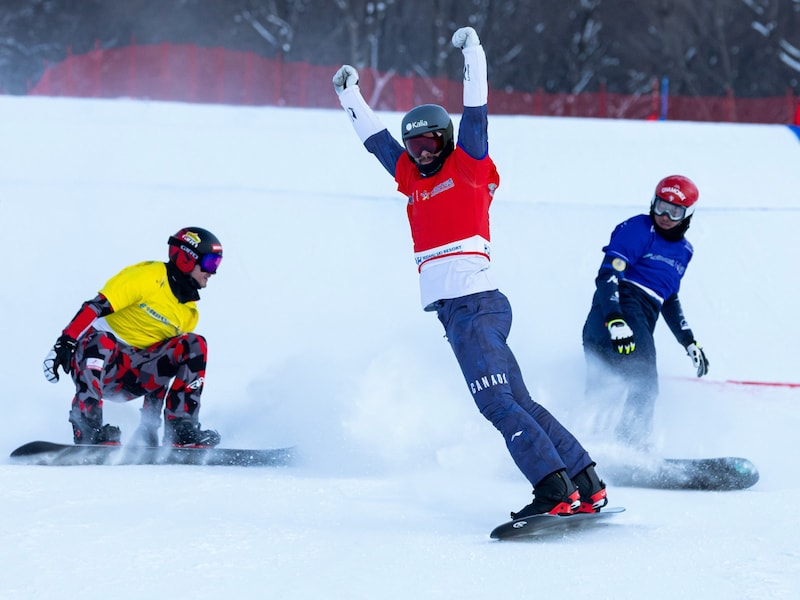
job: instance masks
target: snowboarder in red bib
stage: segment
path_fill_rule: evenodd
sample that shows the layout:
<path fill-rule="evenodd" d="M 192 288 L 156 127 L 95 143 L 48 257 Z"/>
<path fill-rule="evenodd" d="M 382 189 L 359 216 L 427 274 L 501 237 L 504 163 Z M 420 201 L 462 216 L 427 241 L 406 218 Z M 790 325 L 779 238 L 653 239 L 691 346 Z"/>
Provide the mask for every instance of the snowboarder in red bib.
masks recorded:
<path fill-rule="evenodd" d="M 199 317 L 196 302 L 200 299 L 199 290 L 205 288 L 222 261 L 222 245 L 210 231 L 196 227 L 186 227 L 169 237 L 169 262 L 149 261 L 129 266 L 110 279 L 94 298 L 85 302 L 64 330 L 45 359 L 43 366 L 46 379 L 55 384 L 59 379 L 59 368 L 71 375 L 76 387 L 69 418 L 76 444 L 120 445 L 121 432 L 118 427 L 103 423 L 103 400 L 127 401 L 144 396 L 140 427 L 134 433 L 131 444 L 157 446 L 162 408 L 165 416 L 164 445 L 213 448 L 221 439 L 217 431 L 201 429 L 198 419 L 207 359 L 207 344 L 203 337 L 193 332 Z"/>
<path fill-rule="evenodd" d="M 487 149 L 488 88 L 486 58 L 475 29 L 467 27 L 456 30 L 451 42 L 464 53 L 464 108 L 455 144 L 452 119 L 442 106 L 427 104 L 414 108 L 402 118 L 402 145 L 395 140 L 361 96 L 356 68 L 344 64 L 332 78 L 335 90 L 361 141 L 396 181 L 400 192 L 408 198 L 407 212 L 413 240 L 423 309 L 437 314 L 478 408 L 503 436 L 513 460 L 534 488 L 534 501 L 511 517 L 520 518 L 542 513 L 569 514 L 576 511 L 595 512 L 607 503 L 605 486 L 598 478 L 591 457 L 576 439 L 545 408 L 533 401 L 524 383 L 520 368 L 506 341 L 512 321 L 509 302 L 492 281 L 489 271 L 490 261 L 489 209 L 500 178 Z"/>

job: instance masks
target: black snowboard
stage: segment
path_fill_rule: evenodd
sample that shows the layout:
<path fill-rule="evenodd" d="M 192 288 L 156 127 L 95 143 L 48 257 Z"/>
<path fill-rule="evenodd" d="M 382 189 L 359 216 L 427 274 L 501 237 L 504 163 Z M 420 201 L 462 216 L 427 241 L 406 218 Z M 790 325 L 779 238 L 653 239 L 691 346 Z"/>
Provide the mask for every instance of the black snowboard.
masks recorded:
<path fill-rule="evenodd" d="M 626 510 L 622 507 L 608 507 L 596 513 L 579 513 L 565 516 L 545 514 L 509 521 L 498 526 L 489 534 L 492 539 L 505 540 L 526 537 L 541 537 L 547 535 L 552 535 L 585 528 L 596 525 Z"/>
<path fill-rule="evenodd" d="M 754 485 L 759 479 L 758 470 L 750 460 L 737 457 L 722 457 L 718 458 L 688 459 L 660 459 L 644 460 L 631 464 L 598 463 L 598 471 L 609 485 L 661 489 L 690 490 L 711 490 L 720 491 L 745 489 Z"/>
<path fill-rule="evenodd" d="M 217 466 L 289 466 L 295 458 L 295 450 L 291 448 L 267 449 L 188 448 L 91 445 L 75 445 L 61 444 L 43 441 L 35 441 L 23 445 L 12 452 L 10 456 L 13 462 L 21 464 L 63 466 L 86 465 L 158 465 L 171 464 Z"/>

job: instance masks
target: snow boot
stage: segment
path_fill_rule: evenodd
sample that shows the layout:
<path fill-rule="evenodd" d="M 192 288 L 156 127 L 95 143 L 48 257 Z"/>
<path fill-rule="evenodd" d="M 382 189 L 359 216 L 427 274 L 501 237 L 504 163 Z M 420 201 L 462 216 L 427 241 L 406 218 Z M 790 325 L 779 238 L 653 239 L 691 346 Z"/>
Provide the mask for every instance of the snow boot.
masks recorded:
<path fill-rule="evenodd" d="M 573 477 L 573 483 L 578 487 L 580 498 L 580 505 L 576 512 L 599 512 L 601 508 L 608 504 L 606 488 L 606 484 L 600 480 L 594 468 L 595 463 L 593 463 Z"/>
<path fill-rule="evenodd" d="M 167 420 L 165 424 L 164 441 L 164 446 L 169 445 L 177 447 L 211 448 L 216 446 L 220 443 L 221 438 L 218 432 L 214 430 L 201 430 L 199 423 L 189 419 L 181 418 Z"/>
<path fill-rule="evenodd" d="M 121 432 L 119 427 L 107 424 L 101 425 L 101 421 L 94 421 L 82 416 L 74 416 L 69 419 L 73 429 L 73 437 L 75 445 L 99 445 L 120 446 Z"/>
<path fill-rule="evenodd" d="M 510 513 L 513 520 L 541 514 L 564 515 L 572 514 L 580 507 L 579 491 L 566 474 L 566 470 L 561 470 L 547 476 L 534 487 L 534 501 L 517 512 Z"/>

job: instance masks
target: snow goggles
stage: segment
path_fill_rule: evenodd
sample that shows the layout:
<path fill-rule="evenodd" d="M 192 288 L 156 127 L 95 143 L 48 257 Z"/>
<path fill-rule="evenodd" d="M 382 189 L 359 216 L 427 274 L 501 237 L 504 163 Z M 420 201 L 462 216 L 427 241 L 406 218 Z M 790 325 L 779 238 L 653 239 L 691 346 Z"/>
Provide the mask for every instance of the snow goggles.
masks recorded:
<path fill-rule="evenodd" d="M 200 258 L 199 263 L 201 271 L 206 273 L 215 274 L 222 260 L 222 254 L 214 253 L 204 255 Z"/>
<path fill-rule="evenodd" d="M 405 146 L 409 154 L 415 159 L 421 158 L 423 152 L 427 152 L 434 155 L 442 151 L 444 144 L 444 139 L 441 132 L 435 131 L 432 136 L 424 135 L 415 136 L 405 140 Z"/>
<path fill-rule="evenodd" d="M 665 215 L 672 221 L 682 221 L 686 216 L 686 207 L 668 202 L 661 198 L 656 196 L 653 205 L 653 213 L 658 216 Z"/>

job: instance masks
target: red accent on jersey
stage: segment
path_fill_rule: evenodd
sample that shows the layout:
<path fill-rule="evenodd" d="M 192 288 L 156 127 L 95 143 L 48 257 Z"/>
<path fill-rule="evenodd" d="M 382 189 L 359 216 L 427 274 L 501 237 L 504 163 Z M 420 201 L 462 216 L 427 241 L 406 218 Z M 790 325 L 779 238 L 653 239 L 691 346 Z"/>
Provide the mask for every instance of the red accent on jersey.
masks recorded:
<path fill-rule="evenodd" d="M 490 241 L 489 209 L 494 191 L 499 184 L 499 177 L 494 163 L 488 155 L 479 161 L 473 158 L 458 146 L 445 161 L 440 171 L 431 177 L 423 178 L 406 152 L 402 154 L 396 165 L 396 179 L 399 191 L 408 197 L 407 213 L 411 229 L 415 252 L 421 252 L 478 235 Z"/>

